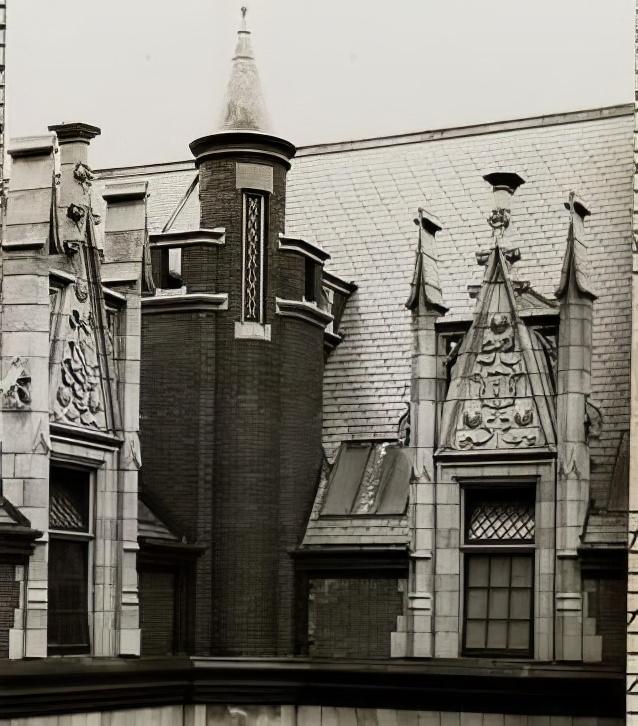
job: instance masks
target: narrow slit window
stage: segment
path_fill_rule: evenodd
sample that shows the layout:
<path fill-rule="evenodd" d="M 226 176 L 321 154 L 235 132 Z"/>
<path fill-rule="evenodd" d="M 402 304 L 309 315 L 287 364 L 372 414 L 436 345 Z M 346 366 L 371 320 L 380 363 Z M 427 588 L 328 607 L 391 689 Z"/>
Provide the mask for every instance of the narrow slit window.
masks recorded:
<path fill-rule="evenodd" d="M 265 234 L 265 198 L 263 194 L 244 192 L 243 265 L 242 304 L 242 317 L 244 322 L 264 323 L 264 305 L 265 287 L 264 283 L 265 271 L 264 238 Z"/>
<path fill-rule="evenodd" d="M 53 466 L 50 471 L 49 494 L 48 610 L 48 653 L 54 655 L 90 653 L 89 618 L 89 567 L 91 530 L 90 493 L 91 479 L 90 472 L 77 469 L 69 469 Z"/>

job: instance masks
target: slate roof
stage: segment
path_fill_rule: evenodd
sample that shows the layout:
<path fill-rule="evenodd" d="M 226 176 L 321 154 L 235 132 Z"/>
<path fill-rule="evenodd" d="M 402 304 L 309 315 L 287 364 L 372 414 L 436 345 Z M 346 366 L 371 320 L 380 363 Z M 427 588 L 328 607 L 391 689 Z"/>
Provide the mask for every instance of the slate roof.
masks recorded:
<path fill-rule="evenodd" d="M 475 252 L 489 248 L 491 231 L 485 219 L 492 208 L 492 189 L 481 177 L 487 171 L 500 169 L 518 172 L 526 182 L 512 198 L 512 237 L 517 236 L 522 258 L 515 267 L 521 280 L 529 280 L 536 291 L 552 299 L 559 282 L 570 219 L 564 205 L 572 189 L 588 201 L 591 214 L 586 223 L 591 281 L 600 296 L 594 305 L 592 395 L 601 402 L 605 422 L 600 439 L 592 444 L 592 494 L 603 499 L 606 495 L 622 432 L 629 427 L 629 373 L 633 120 L 629 106 L 618 109 L 561 117 L 562 124 L 550 119 L 490 126 L 488 132 L 425 134 L 367 143 L 335 145 L 300 150 L 289 178 L 287 205 L 287 233 L 312 236 L 331 254 L 330 269 L 342 278 L 355 280 L 358 288 L 345 310 L 340 329 L 345 339 L 327 362 L 324 391 L 324 438 L 329 457 L 342 439 L 393 436 L 409 395 L 410 365 L 410 314 L 404 306 L 413 270 L 416 238 L 413 220 L 419 205 L 437 217 L 444 227 L 437 235 L 440 281 L 448 320 L 467 319 L 476 304 L 467 294 L 467 284 L 479 284 L 483 271 L 476 263 Z"/>
<path fill-rule="evenodd" d="M 327 360 L 324 390 L 324 442 L 330 459 L 343 439 L 395 438 L 399 419 L 409 397 L 410 372 L 411 314 L 405 307 L 414 268 L 417 239 L 413 221 L 419 206 L 439 218 L 444 228 L 436 235 L 441 289 L 450 321 L 468 320 L 476 302 L 468 296 L 467 285 L 480 283 L 483 271 L 476 263 L 475 252 L 489 248 L 492 234 L 486 219 L 492 207 L 492 189 L 481 176 L 490 170 L 516 171 L 527 182 L 513 195 L 511 241 L 521 249 L 522 260 L 515 266 L 520 280 L 529 280 L 537 293 L 552 299 L 558 286 L 569 226 L 569 214 L 563 206 L 572 190 L 587 200 L 591 214 L 586 223 L 591 282 L 599 296 L 594 305 L 592 380 L 593 397 L 600 402 L 605 422 L 600 439 L 592 443 L 592 495 L 605 499 L 622 434 L 629 427 L 629 374 L 632 177 L 633 169 L 632 106 L 621 107 L 395 137 L 300 148 L 288 178 L 286 233 L 316 241 L 332 255 L 327 269 L 359 286 L 345 310 L 340 329 L 345 338 Z M 149 232 L 160 232 L 193 179 L 193 161 L 136 169 L 104 170 L 102 177 L 142 176 L 149 180 Z M 198 228 L 196 204 L 192 198 L 179 219 L 180 228 L 191 219 Z"/>

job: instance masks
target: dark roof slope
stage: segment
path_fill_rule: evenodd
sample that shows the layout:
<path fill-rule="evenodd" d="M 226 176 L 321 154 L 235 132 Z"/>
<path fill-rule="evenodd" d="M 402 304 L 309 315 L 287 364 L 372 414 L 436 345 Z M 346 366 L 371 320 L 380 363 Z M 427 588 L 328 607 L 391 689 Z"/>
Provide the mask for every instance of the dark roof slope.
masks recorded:
<path fill-rule="evenodd" d="M 523 257 L 515 267 L 520 279 L 529 280 L 538 292 L 552 299 L 559 280 L 570 219 L 564 205 L 571 189 L 587 200 L 592 213 L 586 224 L 592 284 L 600 294 L 594 308 L 592 394 L 602 403 L 605 425 L 600 439 L 593 444 L 593 488 L 608 483 L 622 430 L 628 429 L 632 178 L 632 118 L 629 107 L 582 114 L 564 115 L 554 125 L 543 120 L 489 126 L 489 132 L 455 132 L 382 140 L 301 150 L 290 173 L 287 206 L 287 232 L 314 237 L 331 255 L 330 270 L 357 283 L 358 290 L 348 303 L 340 329 L 345 339 L 328 360 L 324 391 L 324 438 L 330 456 L 342 439 L 393 436 L 409 395 L 410 367 L 410 314 L 404 306 L 414 265 L 416 233 L 413 221 L 419 205 L 438 217 L 444 228 L 436 236 L 443 301 L 451 309 L 445 319 L 467 319 L 475 307 L 466 286 L 480 283 L 482 273 L 474 254 L 491 246 L 491 231 L 486 219 L 492 207 L 492 190 L 481 177 L 487 170 L 504 169 L 518 172 L 526 181 L 512 199 L 512 236 Z"/>
<path fill-rule="evenodd" d="M 527 182 L 516 192 L 512 204 L 511 242 L 520 247 L 522 260 L 514 266 L 520 279 L 529 280 L 537 292 L 552 299 L 559 282 L 570 217 L 564 206 L 572 189 L 585 199 L 592 214 L 585 223 L 591 281 L 599 296 L 594 306 L 592 395 L 600 401 L 605 421 L 601 438 L 593 444 L 593 493 L 608 486 L 622 432 L 629 427 L 629 364 L 633 117 L 631 105 L 592 111 L 299 149 L 288 181 L 287 233 L 315 239 L 331 254 L 330 271 L 359 285 L 347 306 L 340 329 L 346 337 L 327 362 L 324 392 L 324 441 L 330 457 L 343 439 L 392 438 L 410 393 L 410 312 L 404 307 L 413 273 L 417 238 L 413 220 L 420 206 L 440 219 L 444 229 L 437 234 L 440 282 L 449 321 L 469 319 L 475 303 L 467 294 L 467 285 L 481 283 L 482 269 L 476 263 L 475 253 L 491 246 L 491 231 L 486 219 L 492 207 L 492 190 L 482 177 L 485 172 L 502 169 L 518 172 Z M 183 197 L 193 177 L 194 163 L 181 163 L 103 171 L 102 177 L 143 176 L 149 179 L 149 232 L 160 231 Z M 199 223 L 192 199 L 178 220 L 180 226 Z"/>

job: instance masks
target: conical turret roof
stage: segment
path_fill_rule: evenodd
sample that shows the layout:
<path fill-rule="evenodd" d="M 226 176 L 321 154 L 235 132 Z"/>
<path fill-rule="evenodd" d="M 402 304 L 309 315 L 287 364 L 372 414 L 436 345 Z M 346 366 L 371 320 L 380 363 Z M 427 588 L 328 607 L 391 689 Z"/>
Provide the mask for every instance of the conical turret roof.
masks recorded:
<path fill-rule="evenodd" d="M 238 39 L 230 77 L 223 106 L 220 116 L 218 126 L 220 131 L 248 131 L 271 132 L 271 120 L 265 103 L 251 42 L 251 34 L 246 25 L 246 8 L 242 7 L 242 25 L 238 33 Z"/>

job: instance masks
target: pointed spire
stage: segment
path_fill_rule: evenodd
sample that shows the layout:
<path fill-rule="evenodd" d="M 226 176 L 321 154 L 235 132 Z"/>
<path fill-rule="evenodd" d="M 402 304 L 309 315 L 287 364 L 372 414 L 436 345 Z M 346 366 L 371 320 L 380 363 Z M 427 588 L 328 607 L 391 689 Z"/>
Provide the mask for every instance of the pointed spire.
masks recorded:
<path fill-rule="evenodd" d="M 432 307 L 442 315 L 449 309 L 444 305 L 439 279 L 435 237 L 436 233 L 442 229 L 440 222 L 435 216 L 429 214 L 419 206 L 418 217 L 413 221 L 419 226 L 419 233 L 414 274 L 410 285 L 411 289 L 409 297 L 406 303 L 406 307 L 411 310 L 418 307 L 420 297 L 422 294 L 424 303 Z"/>
<path fill-rule="evenodd" d="M 561 299 L 566 295 L 572 281 L 575 283 L 576 289 L 579 293 L 593 300 L 597 297 L 591 288 L 587 266 L 587 248 L 585 241 L 584 220 L 591 213 L 582 199 L 572 191 L 564 207 L 570 211 L 570 223 L 568 232 L 567 243 L 559 284 L 555 294 L 557 299 Z"/>
<path fill-rule="evenodd" d="M 247 8 L 242 6 L 242 25 L 238 32 L 238 39 L 230 77 L 222 110 L 219 120 L 219 129 L 223 131 L 250 131 L 271 132 L 271 120 L 264 99 L 251 41 L 251 32 L 247 29 L 246 16 Z"/>

